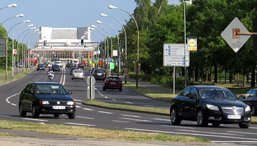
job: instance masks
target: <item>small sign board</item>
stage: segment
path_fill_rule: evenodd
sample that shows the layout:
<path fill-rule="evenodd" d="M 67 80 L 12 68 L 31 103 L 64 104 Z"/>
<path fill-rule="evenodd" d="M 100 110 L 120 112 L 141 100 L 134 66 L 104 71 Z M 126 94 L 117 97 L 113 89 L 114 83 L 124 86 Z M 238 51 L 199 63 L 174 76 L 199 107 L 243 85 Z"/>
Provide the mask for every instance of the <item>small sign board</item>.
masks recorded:
<path fill-rule="evenodd" d="M 190 54 L 186 45 L 186 58 L 184 54 L 185 50 L 185 45 L 183 44 L 164 44 L 163 53 L 163 66 L 167 66 L 180 67 L 185 67 L 183 66 L 189 67 L 189 56 Z"/>
<path fill-rule="evenodd" d="M 245 43 L 250 37 L 250 35 L 240 35 L 240 37 L 235 37 L 235 36 L 234 32 L 237 31 L 245 33 L 247 33 L 249 32 L 246 28 L 237 17 L 226 27 L 226 28 L 221 34 L 222 37 L 232 49 L 234 51 L 237 53 Z"/>
<path fill-rule="evenodd" d="M 117 50 L 113 50 L 113 57 L 119 56 L 118 55 L 118 51 Z"/>
<path fill-rule="evenodd" d="M 188 37 L 187 40 L 188 46 L 188 50 L 191 51 L 197 51 L 197 38 Z"/>
<path fill-rule="evenodd" d="M 110 69 L 113 70 L 115 69 L 115 63 L 110 63 Z"/>
<path fill-rule="evenodd" d="M 6 38 L 0 38 L 0 57 L 5 57 L 6 55 L 6 50 L 7 44 L 6 46 L 7 40 Z"/>

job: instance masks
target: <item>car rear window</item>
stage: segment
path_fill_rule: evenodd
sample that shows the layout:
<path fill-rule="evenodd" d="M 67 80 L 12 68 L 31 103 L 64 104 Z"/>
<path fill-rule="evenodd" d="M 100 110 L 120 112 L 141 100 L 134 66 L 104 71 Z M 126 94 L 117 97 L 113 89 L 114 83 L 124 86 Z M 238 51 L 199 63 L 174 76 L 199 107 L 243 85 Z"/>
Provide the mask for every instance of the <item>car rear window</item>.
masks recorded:
<path fill-rule="evenodd" d="M 108 78 L 107 79 L 107 80 L 120 81 L 121 81 L 121 79 L 116 77 L 110 77 Z"/>
<path fill-rule="evenodd" d="M 48 84 L 38 84 L 40 85 L 36 85 L 35 92 L 37 94 L 67 94 L 65 90 L 62 86 L 57 84 L 58 85 Z"/>
<path fill-rule="evenodd" d="M 99 70 L 99 69 L 94 72 L 98 73 L 104 73 L 104 70 Z"/>

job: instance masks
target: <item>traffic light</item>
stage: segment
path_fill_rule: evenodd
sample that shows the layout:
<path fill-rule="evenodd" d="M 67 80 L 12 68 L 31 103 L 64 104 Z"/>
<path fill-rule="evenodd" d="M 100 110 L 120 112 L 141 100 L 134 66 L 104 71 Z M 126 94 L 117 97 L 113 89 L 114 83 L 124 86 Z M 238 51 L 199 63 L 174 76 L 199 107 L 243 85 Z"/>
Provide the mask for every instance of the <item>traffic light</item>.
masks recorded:
<path fill-rule="evenodd" d="M 85 40 L 81 39 L 81 45 L 84 45 L 84 41 Z"/>
<path fill-rule="evenodd" d="M 44 46 L 46 46 L 47 42 L 48 41 L 44 40 Z"/>

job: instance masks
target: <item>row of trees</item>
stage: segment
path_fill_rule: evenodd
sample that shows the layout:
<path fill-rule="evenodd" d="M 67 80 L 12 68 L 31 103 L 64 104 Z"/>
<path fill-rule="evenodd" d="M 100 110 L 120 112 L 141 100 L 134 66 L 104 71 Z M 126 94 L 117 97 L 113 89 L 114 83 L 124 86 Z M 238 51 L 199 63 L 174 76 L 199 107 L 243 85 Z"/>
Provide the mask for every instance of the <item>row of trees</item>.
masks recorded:
<path fill-rule="evenodd" d="M 193 5 L 186 5 L 187 29 L 187 36 L 194 36 L 198 38 L 198 51 L 190 53 L 190 66 L 188 69 L 188 73 L 191 80 L 197 81 L 202 78 L 208 81 L 208 76 L 213 75 L 214 81 L 217 82 L 218 78 L 217 73 L 226 71 L 225 72 L 230 73 L 230 81 L 232 81 L 234 75 L 239 73 L 245 75 L 249 72 L 253 72 L 254 75 L 257 61 L 256 56 L 253 50 L 252 39 L 250 39 L 238 53 L 235 53 L 226 43 L 220 35 L 230 22 L 237 16 L 251 33 L 252 29 L 252 19 L 256 16 L 257 0 L 193 0 Z M 169 5 L 167 0 L 155 0 L 154 4 L 151 0 L 135 0 L 137 6 L 134 11 L 134 15 L 138 23 L 140 31 L 140 56 L 141 70 L 146 74 L 150 74 L 155 75 L 157 70 L 159 75 L 170 75 L 170 68 L 163 67 L 163 43 L 184 43 L 184 35 L 183 3 L 180 5 Z M 132 62 L 136 61 L 137 39 L 136 27 L 132 19 L 127 22 L 126 27 L 128 38 L 128 67 L 132 70 L 134 66 Z M 121 33 L 119 37 L 123 38 L 125 34 Z"/>

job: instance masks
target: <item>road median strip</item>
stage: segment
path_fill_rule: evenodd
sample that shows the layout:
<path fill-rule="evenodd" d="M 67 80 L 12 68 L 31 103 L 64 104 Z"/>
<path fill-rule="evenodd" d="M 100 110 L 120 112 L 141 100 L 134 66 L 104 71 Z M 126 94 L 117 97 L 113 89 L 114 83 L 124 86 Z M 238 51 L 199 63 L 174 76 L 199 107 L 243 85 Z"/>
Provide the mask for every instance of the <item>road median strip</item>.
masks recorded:
<path fill-rule="evenodd" d="M 208 139 L 200 137 L 195 137 L 179 135 L 175 135 L 156 133 L 136 132 L 132 131 L 112 130 L 103 129 L 80 126 L 54 125 L 56 124 L 44 124 L 28 122 L 18 122 L 1 120 L 0 123 L 0 128 L 7 129 L 11 129 L 25 131 L 37 132 L 46 133 L 56 134 L 67 135 L 78 136 L 87 138 L 102 139 L 119 139 L 135 141 L 166 141 L 187 142 L 210 142 Z"/>

